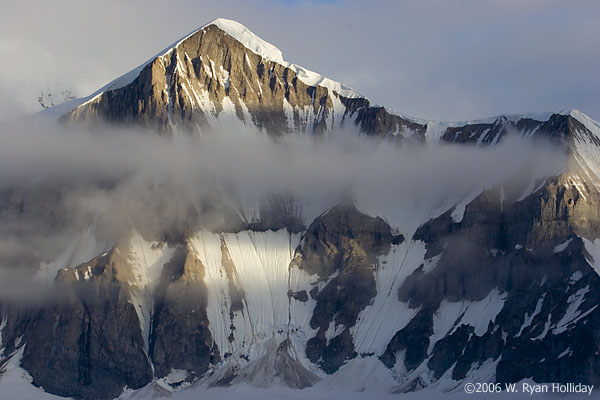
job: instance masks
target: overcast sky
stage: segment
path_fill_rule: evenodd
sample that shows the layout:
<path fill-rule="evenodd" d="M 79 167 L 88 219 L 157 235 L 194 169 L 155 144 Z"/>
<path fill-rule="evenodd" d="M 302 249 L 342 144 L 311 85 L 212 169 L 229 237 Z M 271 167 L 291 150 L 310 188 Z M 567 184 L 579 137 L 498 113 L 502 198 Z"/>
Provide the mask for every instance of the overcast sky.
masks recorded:
<path fill-rule="evenodd" d="M 465 120 L 505 113 L 521 113 L 577 108 L 600 121 L 600 1 L 596 0 L 389 0 L 352 1 L 348 0 L 304 1 L 300 0 L 222 0 L 214 1 L 192 0 L 52 0 L 0 0 L 0 120 L 37 109 L 38 92 L 65 88 L 82 97 L 134 67 L 179 38 L 218 17 L 235 19 L 281 49 L 286 59 L 351 86 L 374 102 L 408 115 L 437 120 Z"/>

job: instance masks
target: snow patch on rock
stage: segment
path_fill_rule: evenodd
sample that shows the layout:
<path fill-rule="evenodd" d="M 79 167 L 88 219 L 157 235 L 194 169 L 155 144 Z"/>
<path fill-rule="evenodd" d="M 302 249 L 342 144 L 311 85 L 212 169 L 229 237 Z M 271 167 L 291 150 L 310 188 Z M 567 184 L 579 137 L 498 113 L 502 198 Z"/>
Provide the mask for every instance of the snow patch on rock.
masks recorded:
<path fill-rule="evenodd" d="M 572 241 L 572 237 L 561 244 L 554 247 L 554 254 L 559 253 L 565 250 L 571 242 Z"/>
<path fill-rule="evenodd" d="M 438 310 L 434 313 L 433 336 L 432 344 L 434 344 L 448 334 L 452 334 L 460 325 L 469 325 L 473 327 L 475 335 L 482 337 L 487 331 L 490 323 L 494 322 L 496 317 L 503 308 L 506 297 L 506 293 L 500 293 L 496 287 L 483 299 L 479 301 L 473 301 L 465 300 L 458 302 L 450 302 L 446 300 L 442 301 Z"/>

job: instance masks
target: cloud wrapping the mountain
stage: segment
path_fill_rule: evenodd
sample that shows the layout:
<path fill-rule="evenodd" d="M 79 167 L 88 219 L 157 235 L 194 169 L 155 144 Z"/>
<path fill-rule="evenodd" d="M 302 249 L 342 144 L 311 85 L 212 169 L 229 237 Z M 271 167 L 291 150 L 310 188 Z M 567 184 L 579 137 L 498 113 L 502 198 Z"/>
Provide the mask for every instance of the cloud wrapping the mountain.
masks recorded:
<path fill-rule="evenodd" d="M 244 216 L 244 208 L 263 204 L 272 196 L 294 200 L 307 225 L 350 190 L 362 211 L 385 218 L 397 230 L 417 228 L 398 225 L 395 214 L 410 212 L 415 207 L 450 209 L 466 197 L 518 176 L 524 179 L 522 191 L 532 179 L 555 174 L 564 167 L 564 155 L 549 145 L 509 137 L 496 146 L 481 148 L 469 146 L 408 144 L 398 147 L 388 142 L 338 131 L 330 139 L 291 135 L 277 142 L 264 136 L 222 131 L 197 136 L 185 135 L 171 139 L 146 131 L 100 128 L 90 129 L 70 128 L 28 122 L 2 126 L 0 130 L 0 252 L 0 268 L 12 271 L 15 267 L 35 272 L 41 262 L 52 262 L 82 232 L 92 225 L 98 241 L 109 245 L 134 228 L 153 240 L 173 240 L 201 227 L 218 230 L 223 228 L 223 215 Z M 15 286 L 11 279 L 2 279 L 3 284 Z"/>

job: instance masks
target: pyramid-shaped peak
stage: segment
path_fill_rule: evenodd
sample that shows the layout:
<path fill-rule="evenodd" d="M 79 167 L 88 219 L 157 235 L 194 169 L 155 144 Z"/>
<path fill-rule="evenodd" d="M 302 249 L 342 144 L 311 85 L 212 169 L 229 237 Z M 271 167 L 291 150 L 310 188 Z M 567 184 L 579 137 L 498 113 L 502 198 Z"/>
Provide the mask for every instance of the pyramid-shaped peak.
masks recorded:
<path fill-rule="evenodd" d="M 238 22 L 222 18 L 218 18 L 206 24 L 176 41 L 159 52 L 137 67 L 115 79 L 90 95 L 52 108 L 45 111 L 44 115 L 51 118 L 60 118 L 76 109 L 102 100 L 103 94 L 125 88 L 134 83 L 141 75 L 143 71 L 156 62 L 161 65 L 162 71 L 148 74 L 148 79 L 153 80 L 159 75 L 163 76 L 158 83 L 154 82 L 148 88 L 163 86 L 168 80 L 169 85 L 178 83 L 169 81 L 182 70 L 176 69 L 167 73 L 165 66 L 172 61 L 165 61 L 174 54 L 176 59 L 181 48 L 210 32 L 212 38 L 225 35 L 248 50 L 238 54 L 237 65 L 249 63 L 249 56 L 253 54 L 258 58 L 255 62 L 256 66 L 264 62 L 273 64 L 278 64 L 288 71 L 292 72 L 296 79 L 309 87 L 326 89 L 332 95 L 341 96 L 348 99 L 364 97 L 351 88 L 298 65 L 284 61 L 281 51 L 273 45 L 260 38 L 246 27 Z M 196 89 L 198 98 L 202 97 L 199 92 L 210 89 L 214 92 L 215 86 L 211 86 L 211 79 L 228 90 L 231 80 L 252 82 L 247 89 L 251 92 L 263 94 L 263 89 L 271 85 L 269 80 L 257 83 L 256 77 L 249 81 L 247 76 L 242 78 L 238 67 L 238 76 L 230 76 L 231 67 L 209 57 L 204 54 L 203 67 L 198 70 L 199 62 L 193 67 L 197 80 L 206 70 L 208 75 L 196 83 L 200 84 Z M 218 46 L 229 46 L 231 41 L 218 41 L 212 43 Z M 223 99 L 219 96 L 215 110 L 221 110 Z M 195 108 L 204 108 L 206 104 L 202 105 L 194 98 Z M 170 97 L 174 95 L 169 87 L 162 88 Z M 308 102 L 312 104 L 311 93 L 302 92 L 308 96 Z M 190 57 L 201 59 L 200 54 L 194 55 L 190 53 Z M 186 87 L 191 96 L 194 91 Z M 120 100 L 115 98 L 112 102 L 116 104 Z M 204 41 L 208 48 L 211 41 Z M 278 80 L 282 84 L 283 74 Z M 179 62 L 187 62 L 182 57 Z M 214 108 L 214 104 L 206 110 Z M 210 115 L 215 115 L 211 110 Z M 271 78 L 270 73 L 266 77 Z M 205 83 L 204 78 L 209 79 Z M 243 92 L 244 88 L 239 88 Z M 136 96 L 141 94 L 136 92 Z M 224 94 L 229 97 L 229 93 Z"/>
<path fill-rule="evenodd" d="M 250 50 L 266 59 L 282 64 L 285 63 L 282 53 L 277 47 L 259 37 L 242 24 L 236 21 L 222 18 L 218 18 L 199 29 L 201 30 L 214 25 L 241 43 Z"/>
<path fill-rule="evenodd" d="M 244 25 L 236 21 L 223 18 L 218 18 L 191 33 L 170 47 L 175 48 L 186 39 L 211 26 L 215 26 L 240 43 L 249 50 L 266 60 L 277 63 L 295 72 L 300 80 L 310 86 L 323 86 L 345 97 L 349 98 L 364 97 L 352 88 L 348 86 L 332 80 L 301 66 L 285 61 L 283 57 L 282 51 L 272 44 L 264 40 L 255 34 Z"/>

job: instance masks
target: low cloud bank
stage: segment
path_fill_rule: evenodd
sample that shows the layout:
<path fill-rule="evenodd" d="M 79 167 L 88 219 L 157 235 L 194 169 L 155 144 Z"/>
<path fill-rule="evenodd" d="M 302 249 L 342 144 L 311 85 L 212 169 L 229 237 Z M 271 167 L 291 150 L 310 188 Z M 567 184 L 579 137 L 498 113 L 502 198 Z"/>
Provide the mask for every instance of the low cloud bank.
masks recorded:
<path fill-rule="evenodd" d="M 417 228 L 403 226 L 395 216 L 423 206 L 437 211 L 451 208 L 469 195 L 510 180 L 526 183 L 560 172 L 566 165 L 565 153 L 554 146 L 509 135 L 500 144 L 487 148 L 453 145 L 428 146 L 424 145 L 394 146 L 388 142 L 339 132 L 330 139 L 295 135 L 279 141 L 265 137 L 222 131 L 202 135 L 167 138 L 145 131 L 110 129 L 87 130 L 27 122 L 0 126 L 0 250 L 0 291 L 3 297 L 32 292 L 29 277 L 36 272 L 40 264 L 54 261 L 80 233 L 92 227 L 98 242 L 111 244 L 133 228 L 152 239 L 171 240 L 199 228 L 222 229 L 224 216 L 232 215 L 249 224 L 273 198 L 283 199 L 284 207 L 274 212 L 287 212 L 306 224 L 335 203 L 342 193 L 351 192 L 364 211 L 384 217 L 397 230 Z"/>

